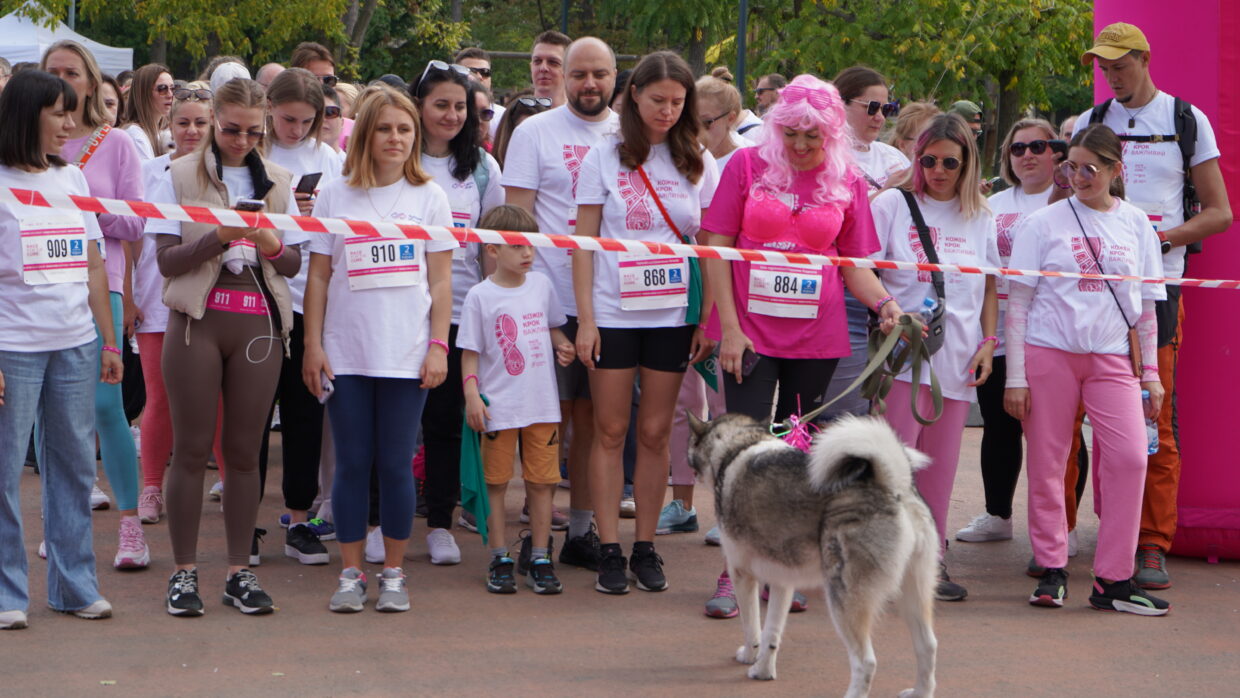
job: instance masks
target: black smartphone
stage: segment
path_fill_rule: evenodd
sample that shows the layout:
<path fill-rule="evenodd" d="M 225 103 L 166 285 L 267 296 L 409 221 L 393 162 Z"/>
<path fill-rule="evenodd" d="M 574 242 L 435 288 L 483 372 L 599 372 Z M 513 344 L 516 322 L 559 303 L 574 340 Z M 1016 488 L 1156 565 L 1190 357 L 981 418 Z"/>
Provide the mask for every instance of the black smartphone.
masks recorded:
<path fill-rule="evenodd" d="M 234 205 L 234 210 L 240 211 L 255 212 L 262 211 L 265 207 L 265 202 L 259 199 L 239 198 Z"/>
<path fill-rule="evenodd" d="M 747 377 L 752 373 L 760 359 L 760 357 L 751 349 L 746 349 L 742 357 L 742 362 L 741 371 L 743 377 Z"/>
<path fill-rule="evenodd" d="M 294 191 L 301 194 L 313 195 L 322 176 L 321 172 L 309 173 L 304 175 L 300 178 Z"/>
<path fill-rule="evenodd" d="M 1067 156 L 1069 148 L 1069 144 L 1065 140 L 1056 139 L 1048 141 L 1048 144 L 1052 151 L 1054 153 L 1058 156 L 1057 161 L 1063 161 Z"/>

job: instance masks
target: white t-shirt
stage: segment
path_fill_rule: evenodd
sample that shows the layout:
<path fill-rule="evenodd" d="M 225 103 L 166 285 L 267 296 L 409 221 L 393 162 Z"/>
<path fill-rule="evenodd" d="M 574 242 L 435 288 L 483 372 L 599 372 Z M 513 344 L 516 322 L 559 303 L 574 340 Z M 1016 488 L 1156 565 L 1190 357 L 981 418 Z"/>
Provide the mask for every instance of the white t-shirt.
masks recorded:
<path fill-rule="evenodd" d="M 613 111 L 602 121 L 586 121 L 576 115 L 565 105 L 530 117 L 521 123 L 514 132 L 506 156 L 503 186 L 537 191 L 534 212 L 540 232 L 551 234 L 573 234 L 575 230 L 577 206 L 576 193 L 582 163 L 590 149 L 605 136 L 618 130 L 619 118 Z M 572 282 L 571 252 L 565 249 L 537 247 L 534 268 L 550 277 L 566 312 L 573 317 L 577 314 Z"/>
<path fill-rule="evenodd" d="M 1159 231 L 1179 226 L 1184 222 L 1182 201 L 1184 180 L 1183 159 L 1177 142 L 1143 143 L 1123 141 L 1125 191 L 1127 200 L 1145 212 Z M 1103 123 L 1120 135 L 1175 135 L 1174 110 L 1174 96 L 1158 91 L 1153 100 L 1138 110 L 1128 110 L 1117 102 L 1111 102 Z M 1213 129 L 1206 115 L 1194 106 L 1192 110 L 1197 125 L 1197 138 L 1191 167 L 1221 156 Z M 1172 249 L 1163 259 L 1164 270 L 1167 278 L 1183 278 L 1187 248 L 1181 246 Z M 1089 123 L 1092 107 L 1078 118 L 1077 132 L 1084 129 Z M 1129 118 L 1135 119 L 1135 127 L 1128 128 Z"/>
<path fill-rule="evenodd" d="M 345 252 L 345 236 L 328 233 L 313 233 L 308 250 L 313 254 L 330 255 L 332 262 L 322 342 L 334 374 L 418 379 L 426 355 L 430 332 L 431 298 L 427 281 L 426 252 L 452 251 L 456 243 L 437 241 L 416 241 L 415 259 L 420 268 L 416 285 L 351 291 Z M 420 225 L 451 226 L 451 209 L 443 190 L 432 182 L 415 187 L 403 179 L 392 185 L 365 190 L 351 187 L 343 177 L 321 189 L 314 208 L 315 216 L 390 221 Z"/>
<path fill-rule="evenodd" d="M 1095 211 L 1074 198 L 1048 206 L 1026 218 L 1015 238 L 1010 263 L 1017 268 L 1090 273 L 1099 273 L 1092 249 L 1105 273 L 1161 277 L 1163 260 L 1156 235 L 1145 213 L 1123 200 L 1109 212 Z M 1164 285 L 1067 278 L 1013 276 L 1011 282 L 1034 286 L 1035 291 L 1028 317 L 1026 343 L 1069 352 L 1128 355 L 1127 325 L 1106 285 L 1110 282 L 1130 323 L 1135 324 L 1141 313 L 1142 300 L 1164 300 L 1166 296 Z M 1083 225 L 1092 248 L 1086 248 L 1081 231 Z M 1079 227 L 1069 201 L 1082 222 Z"/>
<path fill-rule="evenodd" d="M 498 163 L 490 154 L 486 154 L 481 166 L 486 167 L 488 172 L 486 191 L 479 195 L 474 175 L 468 176 L 463 181 L 455 179 L 451 174 L 456 160 L 452 157 L 433 157 L 423 153 L 420 158 L 423 169 L 447 194 L 452 213 L 452 226 L 476 228 L 482 215 L 491 209 L 504 203 L 505 196 L 501 179 L 502 175 Z M 476 243 L 464 243 L 454 250 L 452 274 L 453 298 L 452 324 L 459 324 L 462 305 L 469 290 L 481 280 L 480 245 Z"/>
<path fill-rule="evenodd" d="M 287 147 L 273 141 L 267 159 L 289 171 L 292 175 L 290 182 L 294 190 L 300 178 L 306 174 L 319 173 L 323 174 L 316 188 L 321 189 L 328 183 L 341 176 L 344 158 L 344 153 L 333 150 L 328 144 L 310 138 L 293 147 Z M 309 263 L 309 254 L 303 254 L 298 275 L 288 280 L 293 310 L 298 313 L 303 313 L 303 303 Z"/>
<path fill-rule="evenodd" d="M 0 203 L 0 351 L 25 352 L 57 351 L 74 348 L 95 340 L 96 332 L 89 304 L 87 283 L 26 284 L 23 270 L 24 242 L 21 237 L 21 221 L 54 216 L 83 225 L 88 241 L 101 240 L 102 234 L 94 215 L 59 212 L 49 208 Z M 0 187 L 86 196 L 91 194 L 81 169 L 73 166 L 51 167 L 39 174 L 0 165 Z"/>
<path fill-rule="evenodd" d="M 495 139 L 502 117 L 506 110 L 505 107 L 497 102 L 494 102 L 491 107 L 494 113 L 489 125 L 489 132 L 492 140 Z"/>
<path fill-rule="evenodd" d="M 945 342 L 930 360 L 946 398 L 975 401 L 975 388 L 967 387 L 969 362 L 982 338 L 981 315 L 985 293 L 985 276 L 977 274 L 944 273 L 946 295 Z M 963 218 L 958 198 L 943 203 L 925 196 L 919 199 L 919 205 L 941 263 L 976 266 L 999 266 L 994 219 L 989 211 L 983 210 L 971 219 Z M 914 262 L 927 262 L 918 233 L 901 191 L 892 189 L 877 195 L 871 203 L 875 226 L 882 248 L 873 258 Z M 926 297 L 935 297 L 930 272 L 883 271 L 882 278 L 884 286 L 906 312 L 918 312 Z M 929 384 L 929 374 L 923 373 L 922 384 Z M 910 380 L 906 372 L 900 379 Z"/>
<path fill-rule="evenodd" d="M 1005 267 L 1009 267 L 1014 237 L 1024 219 L 1029 215 L 1046 206 L 1051 192 L 1047 190 L 1035 195 L 1026 195 L 1020 186 L 1015 186 L 995 194 L 988 199 L 988 203 L 994 215 L 995 221 L 997 246 L 1001 264 Z M 1000 338 L 1000 343 L 995 352 L 996 357 L 1005 355 L 1004 338 L 1004 327 L 1009 285 L 1009 277 L 1001 276 L 996 278 L 996 288 L 999 311 L 999 318 L 996 336 Z"/>
<path fill-rule="evenodd" d="M 670 243 L 683 243 L 682 239 L 668 225 L 639 174 L 621 165 L 618 149 L 619 137 L 611 136 L 588 153 L 582 167 L 577 194 L 578 205 L 602 204 L 603 208 L 600 237 L 647 240 Z M 708 208 L 718 185 L 719 174 L 713 156 L 703 148 L 704 172 L 695 185 L 676 169 L 667 144 L 653 145 L 643 168 L 681 234 L 693 239 L 700 229 L 702 209 Z M 611 252 L 595 252 L 594 258 L 593 306 L 597 327 L 624 328 L 672 327 L 685 325 L 685 306 L 642 310 L 626 310 L 621 307 L 620 254 Z M 682 266 L 682 274 L 687 274 L 687 267 Z"/>
<path fill-rule="evenodd" d="M 458 348 L 479 352 L 479 389 L 489 399 L 487 431 L 495 431 L 561 421 L 555 371 L 556 359 L 549 328 L 564 326 L 566 319 L 550 280 L 539 272 L 529 272 L 521 286 L 513 288 L 501 287 L 488 278 L 472 288 L 466 297 L 457 339 Z"/>
<path fill-rule="evenodd" d="M 762 131 L 763 119 L 750 110 L 746 109 L 741 112 L 741 116 L 736 129 L 739 134 L 756 143 L 759 139 L 759 135 Z M 744 133 L 738 132 L 744 131 Z"/>
<path fill-rule="evenodd" d="M 138 153 L 143 161 L 149 161 L 155 157 L 154 149 L 144 130 L 137 123 L 132 123 L 121 127 L 130 137 Z"/>
<path fill-rule="evenodd" d="M 868 178 L 867 183 L 872 191 L 876 191 L 884 187 L 892 175 L 908 168 L 911 164 L 907 157 L 899 149 L 879 141 L 874 141 L 867 150 L 853 149 L 852 154 L 857 165 Z"/>
<path fill-rule="evenodd" d="M 159 272 L 156 256 L 156 239 L 148 234 L 142 241 L 142 248 L 133 271 L 133 281 L 134 301 L 143 314 L 143 321 L 135 330 L 140 333 L 163 333 L 166 329 L 169 311 L 162 299 L 163 276 Z M 171 161 L 171 152 L 142 163 L 142 174 L 144 185 L 144 191 L 148 192 L 148 200 L 155 201 L 151 196 L 165 182 L 171 187 L 171 175 L 169 169 Z"/>

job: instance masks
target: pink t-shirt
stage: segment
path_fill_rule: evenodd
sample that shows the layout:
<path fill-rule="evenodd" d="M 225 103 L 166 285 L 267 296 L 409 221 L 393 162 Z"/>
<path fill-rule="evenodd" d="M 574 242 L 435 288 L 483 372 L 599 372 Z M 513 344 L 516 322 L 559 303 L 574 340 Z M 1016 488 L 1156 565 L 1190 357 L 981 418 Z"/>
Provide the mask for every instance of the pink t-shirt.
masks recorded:
<path fill-rule="evenodd" d="M 141 157 L 129 134 L 120 129 L 113 128 L 103 140 L 82 169 L 93 197 L 140 201 L 144 200 L 144 187 L 141 168 Z M 97 219 L 103 233 L 106 258 L 105 267 L 111 292 L 123 293 L 124 265 L 124 254 L 121 241 L 135 241 L 141 239 L 145 223 L 141 218 L 102 213 Z M 78 157 L 90 135 L 81 138 L 68 140 L 62 148 L 61 157 L 72 164 Z"/>
<path fill-rule="evenodd" d="M 850 174 L 851 203 L 843 210 L 810 204 L 820 169 L 797 173 L 792 192 L 758 198 L 752 195 L 751 186 L 768 167 L 754 148 L 739 150 L 726 166 L 710 208 L 700 227 L 705 231 L 735 238 L 736 248 L 824 254 L 834 256 L 867 257 L 880 249 L 870 210 L 866 182 L 858 175 Z M 779 358 L 837 358 L 850 355 L 841 276 L 837 267 L 827 266 L 820 270 L 820 290 L 816 318 L 780 317 L 750 311 L 751 262 L 732 262 L 733 293 L 741 329 L 754 344 L 756 353 Z M 720 321 L 715 310 L 706 329 L 709 337 L 720 338 Z"/>

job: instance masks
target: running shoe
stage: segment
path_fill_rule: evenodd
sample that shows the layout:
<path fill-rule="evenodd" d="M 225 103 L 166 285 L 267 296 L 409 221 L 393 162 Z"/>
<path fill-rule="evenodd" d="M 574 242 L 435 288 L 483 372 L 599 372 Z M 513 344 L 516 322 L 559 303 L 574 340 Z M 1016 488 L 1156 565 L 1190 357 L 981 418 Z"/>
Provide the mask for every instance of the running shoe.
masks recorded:
<path fill-rule="evenodd" d="M 47 560 L 47 555 L 46 540 L 40 542 L 38 549 L 38 556 L 42 559 Z"/>
<path fill-rule="evenodd" d="M 367 579 L 365 574 L 356 567 L 351 567 L 342 571 L 338 578 L 338 588 L 333 594 L 329 602 L 329 610 L 338 613 L 355 613 L 363 610 L 366 599 Z"/>
<path fill-rule="evenodd" d="M 637 586 L 640 590 L 653 592 L 664 591 L 669 587 L 663 569 L 663 560 L 655 551 L 653 545 L 638 543 L 634 545 L 629 566 Z"/>
<path fill-rule="evenodd" d="M 272 599 L 259 585 L 256 575 L 248 569 L 242 569 L 228 577 L 223 598 L 223 603 L 238 608 L 243 614 L 269 614 L 275 609 Z"/>
<path fill-rule="evenodd" d="M 381 572 L 379 597 L 375 609 L 380 612 L 403 612 L 410 610 L 410 602 L 405 574 L 401 568 L 386 568 Z"/>
<path fill-rule="evenodd" d="M 555 573 L 553 561 L 548 556 L 531 561 L 526 578 L 527 584 L 536 594 L 545 595 L 552 595 L 561 593 L 564 588 Z"/>
<path fill-rule="evenodd" d="M 299 523 L 291 526 L 287 531 L 284 552 L 287 557 L 297 559 L 302 565 L 317 565 L 328 564 L 330 557 L 329 552 L 308 523 Z"/>
<path fill-rule="evenodd" d="M 114 561 L 114 569 L 144 569 L 150 564 L 150 551 L 144 537 L 141 524 L 138 517 L 132 516 L 121 517 L 118 548 Z"/>
<path fill-rule="evenodd" d="M 312 516 L 306 523 L 310 526 L 311 530 L 323 541 L 330 541 L 336 539 L 336 531 L 334 525 L 330 522 Z M 289 514 L 285 513 L 280 516 L 279 521 L 280 528 L 288 529 L 291 523 L 291 518 Z"/>
<path fill-rule="evenodd" d="M 364 558 L 366 562 L 373 564 L 380 564 L 384 563 L 386 554 L 384 540 L 382 534 L 381 527 L 377 526 L 367 534 L 364 547 Z"/>
<path fill-rule="evenodd" d="M 717 581 L 717 587 L 715 593 L 705 604 L 705 616 L 722 619 L 732 618 L 738 615 L 739 610 L 732 582 L 727 572 L 721 574 Z"/>
<path fill-rule="evenodd" d="M 1125 612 L 1146 616 L 1159 616 L 1166 615 L 1171 607 L 1169 602 L 1151 595 L 1139 587 L 1133 579 L 1128 579 L 1107 583 L 1095 577 L 1089 602 L 1094 609 Z"/>
<path fill-rule="evenodd" d="M 175 616 L 203 616 L 204 608 L 198 589 L 198 578 L 196 568 L 188 570 L 177 570 L 169 579 L 166 608 L 168 613 Z"/>
<path fill-rule="evenodd" d="M 590 528 L 585 534 L 572 538 L 567 538 L 561 549 L 558 559 L 560 564 L 579 567 L 595 571 L 599 571 L 599 560 L 601 555 L 599 549 L 599 540 L 593 523 Z"/>
<path fill-rule="evenodd" d="M 475 516 L 471 511 L 462 510 L 458 518 L 457 524 L 462 528 L 473 533 L 477 533 L 478 529 Z"/>
<path fill-rule="evenodd" d="M 1136 555 L 1136 574 L 1134 578 L 1135 583 L 1143 589 L 1165 589 L 1171 586 L 1169 575 L 1166 569 L 1166 562 L 1165 553 L 1155 544 L 1139 544 Z"/>
<path fill-rule="evenodd" d="M 794 590 L 793 597 L 790 603 L 789 612 L 794 613 L 805 612 L 808 608 L 808 600 L 806 596 L 798 591 Z M 769 601 L 769 585 L 764 585 L 760 594 L 761 601 Z"/>
<path fill-rule="evenodd" d="M 107 509 L 111 506 L 111 501 L 107 494 L 102 491 L 96 484 L 92 488 L 90 496 L 90 506 L 92 510 L 100 510 Z"/>
<path fill-rule="evenodd" d="M 435 565 L 452 565 L 459 564 L 461 560 L 460 550 L 452 534 L 446 529 L 438 528 L 433 530 L 427 535 L 428 552 L 431 563 Z"/>
<path fill-rule="evenodd" d="M 513 573 L 515 562 L 509 556 L 498 556 L 491 559 L 488 570 L 487 590 L 492 593 L 503 594 L 516 594 L 517 587 Z"/>
<path fill-rule="evenodd" d="M 111 604 L 105 599 L 100 599 L 85 607 L 80 609 L 65 612 L 73 615 L 79 618 L 90 620 L 106 619 L 112 617 L 113 609 Z"/>
<path fill-rule="evenodd" d="M 721 545 L 720 536 L 720 531 L 718 525 L 711 528 L 707 533 L 704 540 L 707 545 L 719 546 Z"/>
<path fill-rule="evenodd" d="M 627 518 L 631 519 L 636 517 L 636 507 L 634 497 L 629 493 L 622 497 L 620 504 L 619 513 L 620 518 Z"/>
<path fill-rule="evenodd" d="M 945 564 L 941 562 L 939 564 L 939 579 L 936 587 L 935 594 L 936 599 L 942 601 L 963 601 L 967 596 L 967 590 L 961 585 L 952 581 L 947 572 Z"/>
<path fill-rule="evenodd" d="M 209 491 L 208 496 L 211 501 L 222 501 L 222 499 L 224 488 L 224 484 L 222 480 L 219 480 L 213 485 Z"/>
<path fill-rule="evenodd" d="M 24 611 L 18 610 L 0 612 L 0 630 L 11 630 L 24 629 L 28 627 L 28 622 L 27 615 Z"/>
<path fill-rule="evenodd" d="M 629 593 L 629 587 L 626 573 L 627 561 L 620 551 L 618 545 L 611 545 L 600 551 L 597 566 L 596 590 L 603 593 L 616 595 Z M 560 557 L 563 562 L 563 550 Z"/>
<path fill-rule="evenodd" d="M 532 546 L 531 531 L 525 528 L 519 535 L 520 546 L 517 561 L 516 572 L 517 576 L 526 576 L 530 568 L 532 553 Z M 554 539 L 550 536 L 547 542 L 548 551 L 547 558 L 550 560 L 553 554 Z"/>
<path fill-rule="evenodd" d="M 164 501 L 161 488 L 155 486 L 146 486 L 139 497 L 138 508 L 138 515 L 141 523 L 151 524 L 158 523 L 162 517 Z"/>
<path fill-rule="evenodd" d="M 1011 518 L 1005 519 L 985 512 L 978 515 L 965 527 L 956 532 L 956 539 L 963 542 L 987 542 L 1009 540 L 1013 538 L 1013 530 Z"/>
<path fill-rule="evenodd" d="M 1067 596 L 1067 584 L 1068 574 L 1064 568 L 1048 568 L 1044 574 L 1040 577 L 1038 585 L 1028 601 L 1031 605 L 1055 608 L 1063 606 L 1064 600 Z"/>
<path fill-rule="evenodd" d="M 656 534 L 661 535 L 676 533 L 696 532 L 699 528 L 695 508 L 686 509 L 682 500 L 674 499 L 662 509 L 657 523 Z"/>

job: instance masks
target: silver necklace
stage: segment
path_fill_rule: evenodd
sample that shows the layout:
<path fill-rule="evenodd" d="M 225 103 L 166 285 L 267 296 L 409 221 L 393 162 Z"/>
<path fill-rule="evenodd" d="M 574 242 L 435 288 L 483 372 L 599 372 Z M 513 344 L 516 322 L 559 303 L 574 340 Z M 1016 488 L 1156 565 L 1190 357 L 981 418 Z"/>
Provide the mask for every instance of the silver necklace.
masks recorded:
<path fill-rule="evenodd" d="M 1120 105 L 1129 116 L 1128 125 L 1129 130 L 1136 127 L 1136 117 L 1140 115 L 1140 113 L 1152 103 L 1159 93 L 1157 89 L 1149 101 L 1134 113 L 1129 111 L 1122 103 Z"/>
<path fill-rule="evenodd" d="M 393 204 L 386 215 L 381 213 L 375 205 L 371 196 L 371 188 L 365 190 L 369 204 L 381 221 L 387 221 L 396 208 L 400 203 L 402 194 L 409 181 L 402 176 L 401 180 L 402 184 Z"/>

